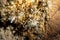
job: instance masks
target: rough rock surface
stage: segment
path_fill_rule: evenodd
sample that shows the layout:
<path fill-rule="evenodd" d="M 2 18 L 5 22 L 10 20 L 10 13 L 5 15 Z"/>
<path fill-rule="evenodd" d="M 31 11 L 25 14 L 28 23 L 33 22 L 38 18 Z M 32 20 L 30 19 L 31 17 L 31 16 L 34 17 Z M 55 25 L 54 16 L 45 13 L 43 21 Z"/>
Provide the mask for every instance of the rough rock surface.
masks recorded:
<path fill-rule="evenodd" d="M 60 26 L 59 23 L 60 25 L 60 17 L 59 19 L 60 13 L 59 15 L 60 11 L 60 4 L 59 6 L 60 1 L 58 0 L 46 0 L 48 1 L 44 0 L 19 0 L 21 1 L 17 0 L 0 0 L 0 40 L 60 40 L 60 28 L 59 30 Z"/>

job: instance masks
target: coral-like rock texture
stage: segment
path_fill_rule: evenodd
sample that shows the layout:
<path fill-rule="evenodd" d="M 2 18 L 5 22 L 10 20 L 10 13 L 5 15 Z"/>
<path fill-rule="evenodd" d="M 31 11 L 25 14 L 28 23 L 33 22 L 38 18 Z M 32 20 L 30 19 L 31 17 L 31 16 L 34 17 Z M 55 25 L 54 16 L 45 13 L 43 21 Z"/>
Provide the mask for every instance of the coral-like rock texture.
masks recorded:
<path fill-rule="evenodd" d="M 51 25 L 53 23 L 50 22 L 52 18 L 53 21 L 52 16 L 53 12 L 55 9 L 56 8 L 52 7 L 52 4 L 54 6 L 51 0 L 0 0 L 0 40 L 53 40 L 53 37 L 51 38 L 50 36 L 54 36 L 55 35 L 54 31 L 55 33 L 54 29 L 55 27 Z M 53 10 L 51 9 L 53 8 Z M 52 10 L 52 14 L 51 12 Z"/>

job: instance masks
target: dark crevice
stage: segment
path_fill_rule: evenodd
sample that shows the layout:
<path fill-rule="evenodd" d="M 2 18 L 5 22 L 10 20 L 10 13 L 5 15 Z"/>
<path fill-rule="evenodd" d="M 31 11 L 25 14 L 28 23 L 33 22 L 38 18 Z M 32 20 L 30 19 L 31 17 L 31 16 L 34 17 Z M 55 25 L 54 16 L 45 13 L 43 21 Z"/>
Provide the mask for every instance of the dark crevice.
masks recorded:
<path fill-rule="evenodd" d="M 29 40 L 29 37 L 27 35 L 24 40 Z"/>

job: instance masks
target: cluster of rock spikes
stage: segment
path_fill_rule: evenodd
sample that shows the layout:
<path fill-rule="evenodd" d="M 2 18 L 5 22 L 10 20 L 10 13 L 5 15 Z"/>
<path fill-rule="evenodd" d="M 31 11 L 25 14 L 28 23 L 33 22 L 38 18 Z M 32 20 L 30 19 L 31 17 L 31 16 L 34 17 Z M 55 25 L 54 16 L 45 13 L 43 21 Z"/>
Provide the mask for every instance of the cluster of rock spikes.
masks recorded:
<path fill-rule="evenodd" d="M 0 0 L 0 22 L 2 25 L 0 25 L 0 26 L 4 26 L 3 27 L 5 31 L 8 27 L 9 30 L 9 27 L 11 31 L 12 29 L 11 33 L 15 36 L 19 35 L 17 36 L 22 37 L 24 38 L 20 40 L 45 40 L 47 37 L 46 33 L 47 35 L 50 29 L 48 22 L 49 20 L 49 14 L 47 13 L 48 7 L 47 0 Z"/>

